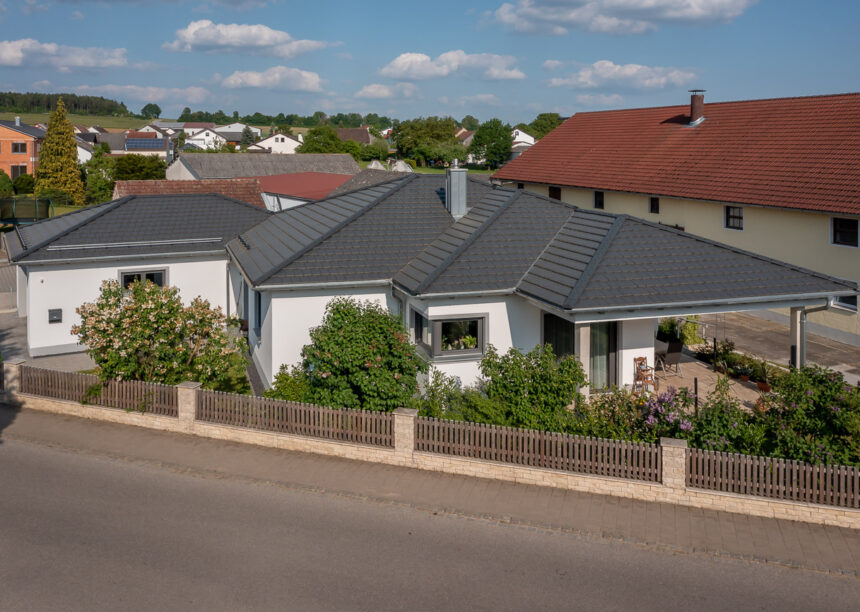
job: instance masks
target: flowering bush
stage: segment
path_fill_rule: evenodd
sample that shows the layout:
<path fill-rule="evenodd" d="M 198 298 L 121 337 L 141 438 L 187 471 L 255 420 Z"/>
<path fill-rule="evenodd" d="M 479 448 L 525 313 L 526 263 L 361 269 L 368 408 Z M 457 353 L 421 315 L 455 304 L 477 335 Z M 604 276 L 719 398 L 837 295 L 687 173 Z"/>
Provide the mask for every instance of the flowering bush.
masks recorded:
<path fill-rule="evenodd" d="M 666 391 L 652 396 L 646 401 L 645 406 L 647 412 L 643 422 L 647 440 L 654 441 L 662 437 L 686 438 L 693 429 L 693 421 L 690 413 L 693 405 L 693 397 L 686 388 L 678 389 L 670 386 Z"/>
<path fill-rule="evenodd" d="M 234 391 L 247 391 L 247 381 L 244 373 L 246 360 L 237 336 L 228 335 L 225 318 L 220 308 L 212 308 L 209 302 L 198 297 L 188 306 L 183 306 L 177 288 L 162 288 L 148 281 L 133 283 L 127 291 L 116 279 L 102 282 L 100 295 L 95 302 L 83 304 L 77 310 L 82 322 L 72 328 L 96 363 L 101 380 L 135 380 L 173 384 L 188 380 L 200 382 L 207 388 Z"/>

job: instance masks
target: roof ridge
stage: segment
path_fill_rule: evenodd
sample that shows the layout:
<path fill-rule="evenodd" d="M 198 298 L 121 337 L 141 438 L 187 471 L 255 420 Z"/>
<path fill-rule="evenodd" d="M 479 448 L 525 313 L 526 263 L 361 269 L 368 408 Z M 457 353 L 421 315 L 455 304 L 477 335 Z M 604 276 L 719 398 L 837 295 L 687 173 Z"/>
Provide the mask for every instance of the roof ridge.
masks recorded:
<path fill-rule="evenodd" d="M 298 259 L 345 227 L 359 218 L 408 184 L 413 181 L 416 175 L 412 174 L 403 178 L 403 182 L 378 197 L 374 201 L 334 226 L 319 237 L 300 249 L 284 261 L 279 263 L 274 266 L 254 283 L 258 287 L 270 278 L 277 272 Z M 307 204 L 315 204 L 319 202 L 310 202 Z M 293 210 L 299 207 L 294 207 L 287 210 Z M 365 188 L 366 189 L 371 189 L 376 186 Z"/>
<path fill-rule="evenodd" d="M 511 190 L 512 192 L 502 204 L 446 257 L 438 266 L 419 283 L 415 290 L 415 294 L 420 294 L 433 282 L 470 246 L 478 239 L 495 220 L 517 200 L 520 194 L 518 190 Z M 459 220 L 447 228 L 451 229 L 457 225 L 460 221 Z M 435 243 L 445 232 L 442 232 L 431 244 Z M 430 245 L 421 251 L 426 250 Z"/>
<path fill-rule="evenodd" d="M 680 230 L 670 226 L 657 223 L 625 214 L 619 214 L 618 217 L 623 217 L 631 221 L 652 227 L 659 230 L 681 235 L 688 238 L 740 254 L 750 256 L 756 259 L 796 271 L 813 275 L 819 278 L 844 284 L 847 283 L 853 283 L 860 289 L 860 282 L 828 275 L 787 262 L 768 257 L 760 254 L 737 247 Z"/>
<path fill-rule="evenodd" d="M 593 254 L 584 270 L 561 306 L 566 310 L 570 309 L 582 294 L 601 262 L 603 257 L 626 219 L 624 215 L 618 215 Z M 565 225 L 575 216 L 572 214 Z"/>
<path fill-rule="evenodd" d="M 393 181 L 406 179 L 408 177 L 413 176 L 417 177 L 419 173 L 406 173 L 398 172 L 395 174 L 406 175 L 404 176 L 398 176 L 369 186 L 357 187 L 348 191 L 340 193 L 335 196 L 327 197 L 320 200 L 313 201 L 304 203 L 299 206 L 321 202 L 330 199 L 338 198 L 355 193 L 355 192 L 364 190 L 382 185 L 385 185 Z M 362 172 L 369 170 L 365 167 L 342 184 L 344 184 Z M 394 171 L 382 170 L 375 170 L 381 172 L 392 172 Z M 329 174 L 327 173 L 318 173 L 321 174 Z M 298 208 L 298 206 L 290 208 Z"/>
<path fill-rule="evenodd" d="M 131 195 L 119 199 L 96 206 L 105 207 L 96 213 L 61 232 L 51 237 L 46 239 L 32 247 L 26 248 L 20 255 L 16 257 L 16 261 L 31 254 L 52 242 L 67 235 L 76 230 L 87 225 L 94 220 L 103 216 L 137 196 Z M 69 214 L 81 213 L 93 207 L 87 207 Z M 53 217 L 40 221 L 42 223 L 59 218 L 57 217 Z M 24 241 L 18 233 L 19 240 L 24 244 Z M 39 222 L 27 226 L 30 227 L 37 225 Z"/>

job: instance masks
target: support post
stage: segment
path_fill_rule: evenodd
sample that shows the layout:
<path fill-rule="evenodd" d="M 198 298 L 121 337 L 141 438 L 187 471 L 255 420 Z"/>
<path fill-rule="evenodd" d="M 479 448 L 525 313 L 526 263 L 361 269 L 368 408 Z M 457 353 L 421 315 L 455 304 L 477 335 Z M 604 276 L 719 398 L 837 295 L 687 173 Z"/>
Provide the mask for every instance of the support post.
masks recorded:
<path fill-rule="evenodd" d="M 590 380 L 590 349 L 591 329 L 590 324 L 577 324 L 575 327 L 575 352 L 579 359 L 585 372 L 587 380 Z M 586 399 L 589 397 L 590 389 L 586 384 L 580 391 Z"/>
<path fill-rule="evenodd" d="M 395 454 L 400 461 L 406 464 L 411 464 L 413 460 L 413 455 L 415 448 L 415 433 L 418 410 L 400 407 L 394 411 L 394 442 Z"/>
<path fill-rule="evenodd" d="M 686 458 L 688 445 L 686 440 L 670 438 L 661 438 L 660 443 L 662 454 L 662 482 L 663 486 L 678 493 L 683 493 L 686 489 Z"/>
<path fill-rule="evenodd" d="M 3 361 L 3 391 L 4 399 L 9 400 L 15 399 L 20 390 L 20 365 L 24 364 L 25 360 L 21 358 L 14 358 Z"/>
<path fill-rule="evenodd" d="M 198 382 L 185 381 L 177 385 L 177 412 L 178 420 L 184 424 L 188 430 L 191 430 L 196 416 L 196 412 L 198 391 L 202 385 Z"/>
<path fill-rule="evenodd" d="M 801 364 L 801 344 L 803 340 L 801 333 L 801 313 L 805 310 L 801 307 L 792 307 L 790 310 L 790 334 L 791 358 L 790 362 L 793 367 L 799 367 Z"/>

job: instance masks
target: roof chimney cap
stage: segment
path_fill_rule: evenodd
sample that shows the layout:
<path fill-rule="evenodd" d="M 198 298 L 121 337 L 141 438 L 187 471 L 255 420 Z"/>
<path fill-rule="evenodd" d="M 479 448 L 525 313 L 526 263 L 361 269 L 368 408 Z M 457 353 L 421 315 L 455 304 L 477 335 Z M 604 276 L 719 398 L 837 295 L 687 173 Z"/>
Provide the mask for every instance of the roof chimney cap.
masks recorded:
<path fill-rule="evenodd" d="M 705 119 L 704 114 L 704 89 L 692 89 L 688 91 L 691 93 L 690 112 L 690 120 L 688 125 L 692 127 L 700 124 Z"/>
<path fill-rule="evenodd" d="M 21 118 L 20 116 L 16 116 L 15 119 L 15 124 L 16 126 L 20 126 L 21 124 Z"/>

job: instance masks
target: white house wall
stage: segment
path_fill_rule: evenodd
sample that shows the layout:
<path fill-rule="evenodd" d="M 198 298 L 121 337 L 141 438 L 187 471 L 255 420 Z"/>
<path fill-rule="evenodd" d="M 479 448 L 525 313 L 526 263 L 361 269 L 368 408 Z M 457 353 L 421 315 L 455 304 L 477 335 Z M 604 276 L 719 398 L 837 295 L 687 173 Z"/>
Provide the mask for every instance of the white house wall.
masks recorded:
<path fill-rule="evenodd" d="M 27 315 L 28 292 L 27 279 L 27 269 L 21 266 L 16 266 L 16 288 L 17 312 L 19 317 L 26 317 Z"/>
<path fill-rule="evenodd" d="M 226 259 L 213 260 L 187 259 L 175 260 L 159 259 L 102 263 L 78 264 L 74 267 L 66 266 L 28 266 L 28 273 L 27 328 L 30 356 L 57 354 L 84 350 L 70 330 L 80 320 L 75 310 L 85 302 L 92 302 L 98 297 L 102 281 L 108 279 L 118 280 L 120 271 L 131 271 L 161 269 L 167 269 L 167 283 L 179 288 L 183 302 L 187 304 L 199 295 L 227 313 L 228 297 Z M 48 323 L 48 309 L 62 309 L 62 323 Z"/>
<path fill-rule="evenodd" d="M 183 161 L 179 158 L 168 166 L 165 173 L 165 178 L 168 180 L 197 180 L 197 177 L 193 175 Z"/>
<path fill-rule="evenodd" d="M 634 358 L 645 357 L 649 366 L 654 367 L 654 345 L 656 329 L 656 319 L 648 319 L 626 320 L 618 323 L 618 343 L 617 354 L 618 382 L 619 386 L 631 386 L 634 381 Z"/>

